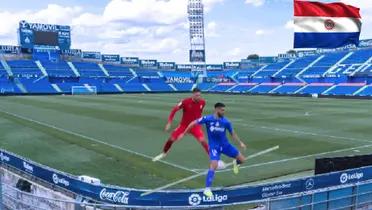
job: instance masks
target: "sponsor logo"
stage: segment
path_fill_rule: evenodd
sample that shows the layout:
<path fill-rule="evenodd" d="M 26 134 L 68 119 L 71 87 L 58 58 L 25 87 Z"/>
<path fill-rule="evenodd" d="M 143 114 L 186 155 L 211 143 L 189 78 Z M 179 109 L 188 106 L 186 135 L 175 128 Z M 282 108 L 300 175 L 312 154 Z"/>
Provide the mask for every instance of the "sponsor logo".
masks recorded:
<path fill-rule="evenodd" d="M 283 183 L 281 184 L 277 184 L 269 186 L 266 186 L 262 188 L 262 198 L 266 198 L 270 197 L 279 196 L 284 194 L 284 190 L 288 189 L 292 187 L 292 184 L 290 183 Z"/>
<path fill-rule="evenodd" d="M 124 191 L 118 191 L 110 192 L 105 188 L 101 190 L 100 195 L 100 199 L 105 201 L 109 201 L 114 203 L 127 204 L 129 203 L 129 194 L 131 193 Z"/>
<path fill-rule="evenodd" d="M 26 28 L 28 24 L 26 21 L 22 20 L 21 22 L 20 20 L 20 27 L 22 28 Z"/>
<path fill-rule="evenodd" d="M 223 69 L 222 65 L 207 65 L 206 68 L 208 70 L 223 70 Z"/>
<path fill-rule="evenodd" d="M 141 60 L 141 64 L 147 66 L 152 66 L 156 65 L 156 61 L 154 60 Z"/>
<path fill-rule="evenodd" d="M 103 61 L 107 61 L 116 62 L 120 60 L 120 56 L 118 55 L 109 55 L 105 54 L 107 55 L 102 55 L 102 59 Z"/>
<path fill-rule="evenodd" d="M 10 157 L 5 154 L 2 152 L 1 151 L 0 156 L 1 161 L 9 162 L 10 161 Z"/>
<path fill-rule="evenodd" d="M 311 179 L 306 180 L 305 185 L 306 190 L 310 190 L 314 188 L 315 182 L 314 184 L 314 179 L 310 178 Z"/>
<path fill-rule="evenodd" d="M 198 194 L 195 193 L 189 196 L 189 204 L 193 206 L 197 206 L 201 204 L 202 202 L 205 203 L 214 202 L 221 203 L 229 199 L 227 195 L 223 195 L 215 194 L 211 197 L 201 196 Z"/>
<path fill-rule="evenodd" d="M 27 28 L 36 31 L 57 31 L 59 30 L 59 26 L 50 24 L 31 23 L 29 23 L 23 20 L 24 21 L 20 21 L 20 28 Z M 70 30 L 70 28 L 66 26 L 61 26 L 62 27 L 66 30 Z"/>
<path fill-rule="evenodd" d="M 344 173 L 342 173 L 340 177 L 340 183 L 344 184 L 345 183 L 351 180 L 359 180 L 363 178 L 364 175 L 365 174 L 356 172 L 352 174 Z"/>
<path fill-rule="evenodd" d="M 210 126 L 210 131 L 213 132 L 224 132 L 225 130 L 225 128 L 223 127 L 214 126 Z"/>
<path fill-rule="evenodd" d="M 177 64 L 177 69 L 190 70 L 192 69 L 192 66 L 191 65 L 179 64 L 178 66 Z"/>
<path fill-rule="evenodd" d="M 29 37 L 26 37 L 24 41 L 25 43 L 29 44 L 30 42 L 30 41 Z"/>
<path fill-rule="evenodd" d="M 24 161 L 23 162 L 23 166 L 26 171 L 30 173 L 33 173 L 33 166 L 28 163 Z"/>
<path fill-rule="evenodd" d="M 331 30 L 334 29 L 335 25 L 335 22 L 333 20 L 329 19 L 327 19 L 326 21 L 325 19 L 324 25 L 327 30 Z"/>
<path fill-rule="evenodd" d="M 77 49 L 71 49 L 67 50 L 63 50 L 62 53 L 68 55 L 76 56 L 81 55 L 82 51 Z"/>
<path fill-rule="evenodd" d="M 66 179 L 58 177 L 58 175 L 54 173 L 52 176 L 53 182 L 56 184 L 61 184 L 67 187 L 68 186 L 70 185 L 69 181 L 66 180 Z"/>
<path fill-rule="evenodd" d="M 166 82 L 169 83 L 192 83 L 194 82 L 190 79 L 192 78 L 184 77 L 168 77 Z"/>
<path fill-rule="evenodd" d="M 238 62 L 225 62 L 224 64 L 225 68 L 239 68 L 240 67 L 240 63 Z"/>
<path fill-rule="evenodd" d="M 123 57 L 122 60 L 124 62 L 133 63 L 137 63 L 138 61 L 138 59 L 137 58 Z"/>
<path fill-rule="evenodd" d="M 35 31 L 58 31 L 58 29 L 56 25 L 45 24 L 33 23 L 29 23 L 30 30 L 31 29 Z"/>
<path fill-rule="evenodd" d="M 159 67 L 164 68 L 174 68 L 175 66 L 175 64 L 173 63 L 160 62 L 159 65 Z"/>

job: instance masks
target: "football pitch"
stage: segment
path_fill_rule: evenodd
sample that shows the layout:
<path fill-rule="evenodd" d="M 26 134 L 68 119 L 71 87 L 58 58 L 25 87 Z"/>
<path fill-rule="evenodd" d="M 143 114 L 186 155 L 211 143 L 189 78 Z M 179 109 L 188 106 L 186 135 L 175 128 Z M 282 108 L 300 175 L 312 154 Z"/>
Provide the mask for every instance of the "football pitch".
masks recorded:
<path fill-rule="evenodd" d="M 170 153 L 162 162 L 152 163 L 151 158 L 159 153 L 169 134 L 163 131 L 170 110 L 180 100 L 190 94 L 134 94 L 130 95 L 66 96 L 18 96 L 0 97 L 0 146 L 5 149 L 51 167 L 77 175 L 87 175 L 99 178 L 105 183 L 138 188 L 154 188 L 208 169 L 208 159 L 202 148 L 192 137 L 188 136 L 175 144 Z M 247 161 L 238 175 L 234 175 L 230 169 L 217 173 L 214 186 L 229 186 L 252 182 L 304 172 L 311 175 L 315 158 L 319 157 L 340 156 L 372 153 L 372 102 L 367 100 L 321 99 L 286 97 L 204 94 L 207 104 L 204 114 L 211 114 L 214 102 L 224 102 L 227 106 L 226 116 L 230 119 L 236 131 L 249 148 L 243 152 L 246 156 L 280 144 L 280 150 Z M 204 177 L 175 186 L 175 188 L 202 188 L 204 184 Z M 176 126 L 180 116 L 179 112 L 172 128 Z"/>

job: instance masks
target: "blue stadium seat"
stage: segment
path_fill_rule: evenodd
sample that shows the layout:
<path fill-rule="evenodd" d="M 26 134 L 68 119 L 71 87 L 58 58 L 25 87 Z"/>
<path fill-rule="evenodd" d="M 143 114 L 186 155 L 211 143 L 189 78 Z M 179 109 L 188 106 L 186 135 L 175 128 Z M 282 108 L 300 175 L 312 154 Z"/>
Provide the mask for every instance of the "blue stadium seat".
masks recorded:
<path fill-rule="evenodd" d="M 255 93 L 259 93 L 261 94 L 268 93 L 279 85 L 280 84 L 273 84 L 275 83 L 271 84 L 264 83 L 251 90 L 250 91 L 250 92 Z"/>
<path fill-rule="evenodd" d="M 110 76 L 111 77 L 126 78 L 128 80 L 134 77 L 133 73 L 132 73 L 128 67 L 125 67 L 117 65 L 106 65 L 105 63 L 104 68 L 106 69 Z"/>
<path fill-rule="evenodd" d="M 287 65 L 290 61 L 285 61 L 281 62 L 270 64 L 264 68 L 259 72 L 256 74 L 254 75 L 257 77 L 267 77 L 272 76 L 276 73 L 281 69 Z"/>
<path fill-rule="evenodd" d="M 237 93 L 245 93 L 247 92 L 255 86 L 256 86 L 255 84 L 251 84 L 247 83 L 248 84 L 240 84 L 231 89 L 230 92 Z"/>
<path fill-rule="evenodd" d="M 310 57 L 301 58 L 297 60 L 291 64 L 282 71 L 278 73 L 275 77 L 293 77 L 295 76 L 301 71 L 308 66 L 318 58 L 320 56 L 308 56 Z"/>
<path fill-rule="evenodd" d="M 219 84 L 215 86 L 208 91 L 213 92 L 225 92 L 231 88 L 236 84 L 232 83 L 226 83 L 228 84 L 221 83 L 223 84 Z"/>
<path fill-rule="evenodd" d="M 304 86 L 304 84 L 300 85 L 302 84 L 287 84 L 285 85 L 284 85 L 273 91 L 273 93 L 284 94 L 293 94 L 298 90 Z"/>
<path fill-rule="evenodd" d="M 76 77 L 76 76 L 70 67 L 65 61 L 53 62 L 52 62 L 48 60 L 44 60 L 46 61 L 41 61 L 42 64 L 48 74 L 48 76 L 53 77 Z"/>
<path fill-rule="evenodd" d="M 372 96 L 372 85 L 367 86 L 363 91 L 362 91 L 357 94 L 357 96 Z"/>
<path fill-rule="evenodd" d="M 28 93 L 39 94 L 56 94 L 57 92 L 51 85 L 47 78 L 39 79 L 31 78 L 33 79 L 24 78 L 20 78 L 19 81 L 21 82 L 28 92 Z"/>
<path fill-rule="evenodd" d="M 79 72 L 81 77 L 106 77 L 106 76 L 102 70 L 96 63 L 80 62 L 73 62 L 73 64 Z"/>
<path fill-rule="evenodd" d="M 320 84 L 311 84 L 305 87 L 305 88 L 298 92 L 298 94 L 320 94 L 322 93 L 331 87 L 333 85 L 327 84 L 322 84 L 318 83 Z"/>
<path fill-rule="evenodd" d="M 17 77 L 40 77 L 44 75 L 33 60 L 13 60 L 11 61 L 7 61 L 8 64 L 12 71 L 14 76 Z"/>
<path fill-rule="evenodd" d="M 326 93 L 326 95 L 353 95 L 353 94 L 364 86 L 364 84 L 355 84 L 357 85 L 349 84 L 342 84 L 338 85 L 334 88 Z"/>
<path fill-rule="evenodd" d="M 178 91 L 183 91 L 183 92 L 187 91 L 188 92 L 192 90 L 193 84 L 191 83 L 179 84 L 181 83 L 174 83 L 173 85 L 175 86 Z"/>

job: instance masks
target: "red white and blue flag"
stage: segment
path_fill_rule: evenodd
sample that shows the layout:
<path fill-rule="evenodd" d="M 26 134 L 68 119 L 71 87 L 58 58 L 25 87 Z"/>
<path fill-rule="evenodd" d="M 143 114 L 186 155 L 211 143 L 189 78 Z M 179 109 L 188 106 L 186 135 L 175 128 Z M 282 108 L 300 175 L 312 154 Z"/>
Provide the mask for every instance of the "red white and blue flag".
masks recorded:
<path fill-rule="evenodd" d="M 358 45 L 362 25 L 361 20 L 360 9 L 356 7 L 344 4 L 339 2 L 335 3 L 325 3 L 309 1 L 295 0 L 294 3 L 294 28 L 295 32 L 294 41 L 294 48 L 336 48 L 351 44 Z"/>

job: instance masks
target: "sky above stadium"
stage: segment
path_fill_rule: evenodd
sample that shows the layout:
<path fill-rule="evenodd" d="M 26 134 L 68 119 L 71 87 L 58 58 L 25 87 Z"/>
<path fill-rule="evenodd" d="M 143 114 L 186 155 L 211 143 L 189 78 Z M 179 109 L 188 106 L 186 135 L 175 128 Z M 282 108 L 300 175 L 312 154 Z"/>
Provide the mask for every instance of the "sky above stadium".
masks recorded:
<path fill-rule="evenodd" d="M 72 47 L 88 51 L 99 51 L 103 53 L 115 53 L 124 56 L 137 56 L 143 58 L 153 58 L 163 61 L 176 61 L 180 63 L 187 63 L 189 44 L 187 15 L 186 11 L 187 5 L 187 0 L 54 0 L 0 0 L 0 44 L 17 45 L 17 28 L 20 20 L 43 23 L 72 25 Z M 254 53 L 261 55 L 275 55 L 293 48 L 293 31 L 292 27 L 293 7 L 293 0 L 204 0 L 206 11 L 205 15 L 206 35 L 207 63 L 220 63 L 224 61 L 237 61 Z M 363 25 L 361 39 L 372 38 L 372 5 L 371 0 L 339 0 L 361 8 Z M 321 0 L 325 2 L 332 2 L 329 0 Z"/>

